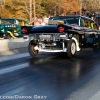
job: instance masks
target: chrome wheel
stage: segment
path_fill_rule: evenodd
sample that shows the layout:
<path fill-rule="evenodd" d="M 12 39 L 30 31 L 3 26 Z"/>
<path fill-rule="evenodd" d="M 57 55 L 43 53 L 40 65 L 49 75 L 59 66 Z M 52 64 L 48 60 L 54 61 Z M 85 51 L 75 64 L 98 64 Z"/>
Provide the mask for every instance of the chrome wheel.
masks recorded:
<path fill-rule="evenodd" d="M 74 55 L 76 51 L 76 46 L 74 41 L 71 45 L 71 51 L 72 55 Z"/>
<path fill-rule="evenodd" d="M 75 55 L 76 53 L 76 44 L 74 40 L 72 39 L 70 39 L 67 44 L 67 53 L 68 57 L 71 57 Z"/>

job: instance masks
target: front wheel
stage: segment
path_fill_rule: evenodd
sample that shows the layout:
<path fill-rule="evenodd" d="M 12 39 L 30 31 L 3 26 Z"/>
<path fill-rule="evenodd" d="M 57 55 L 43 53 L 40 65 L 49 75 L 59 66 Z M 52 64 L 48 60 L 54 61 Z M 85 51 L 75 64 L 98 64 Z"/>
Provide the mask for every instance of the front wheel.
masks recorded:
<path fill-rule="evenodd" d="M 32 57 L 37 56 L 39 52 L 36 48 L 36 46 L 32 45 L 30 41 L 28 48 L 29 53 Z"/>
<path fill-rule="evenodd" d="M 72 39 L 68 41 L 67 46 L 67 53 L 68 57 L 70 57 L 75 56 L 76 52 L 76 44 L 74 40 Z"/>

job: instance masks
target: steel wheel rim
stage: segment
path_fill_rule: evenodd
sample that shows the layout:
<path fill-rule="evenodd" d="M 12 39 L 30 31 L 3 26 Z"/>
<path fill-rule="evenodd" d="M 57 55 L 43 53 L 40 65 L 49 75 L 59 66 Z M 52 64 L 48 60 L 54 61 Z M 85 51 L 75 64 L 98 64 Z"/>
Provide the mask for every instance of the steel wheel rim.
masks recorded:
<path fill-rule="evenodd" d="M 74 41 L 71 45 L 71 51 L 72 55 L 74 55 L 76 50 L 75 46 L 76 48 Z"/>

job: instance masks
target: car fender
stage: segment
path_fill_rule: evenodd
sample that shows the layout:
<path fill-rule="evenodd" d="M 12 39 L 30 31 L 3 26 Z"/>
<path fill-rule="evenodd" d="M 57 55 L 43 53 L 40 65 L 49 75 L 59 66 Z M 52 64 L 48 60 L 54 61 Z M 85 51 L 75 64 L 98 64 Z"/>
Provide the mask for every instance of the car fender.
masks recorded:
<path fill-rule="evenodd" d="M 76 44 L 76 51 L 80 51 L 81 50 L 79 46 L 79 44 L 76 38 L 72 37 L 73 41 L 74 40 Z"/>

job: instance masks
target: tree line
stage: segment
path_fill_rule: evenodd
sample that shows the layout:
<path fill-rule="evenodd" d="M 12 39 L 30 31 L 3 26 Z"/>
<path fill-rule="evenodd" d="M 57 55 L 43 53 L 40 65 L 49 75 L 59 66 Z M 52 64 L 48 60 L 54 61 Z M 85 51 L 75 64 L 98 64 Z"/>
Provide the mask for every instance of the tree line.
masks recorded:
<path fill-rule="evenodd" d="M 51 16 L 62 15 L 66 15 L 73 14 L 75 12 L 80 13 L 80 10 L 89 11 L 87 12 L 94 11 L 98 11 L 99 13 L 100 9 L 99 7 L 100 5 L 100 0 L 35 0 L 36 2 L 36 16 Z M 15 17 L 19 18 L 23 18 L 27 20 L 30 20 L 30 0 L 0 0 L 0 17 L 3 18 L 7 17 L 9 18 L 13 18 L 11 17 L 15 18 Z M 32 11 L 32 17 L 33 15 L 33 1 L 32 4 L 32 9 L 31 13 Z M 80 7 L 81 5 L 81 9 Z"/>

